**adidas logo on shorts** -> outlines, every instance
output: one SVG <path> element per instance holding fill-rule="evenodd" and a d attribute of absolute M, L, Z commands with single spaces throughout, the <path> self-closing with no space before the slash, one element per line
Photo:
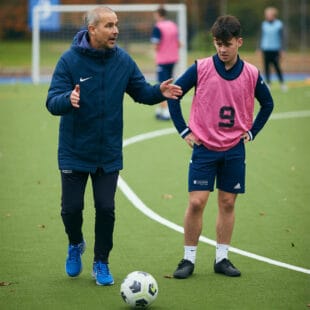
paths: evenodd
<path fill-rule="evenodd" d="M 234 187 L 234 189 L 241 189 L 241 187 L 240 183 L 237 183 Z"/>

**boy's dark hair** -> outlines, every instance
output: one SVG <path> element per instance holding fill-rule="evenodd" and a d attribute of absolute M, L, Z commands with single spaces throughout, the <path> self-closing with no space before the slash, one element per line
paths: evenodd
<path fill-rule="evenodd" d="M 211 29 L 211 32 L 214 38 L 220 40 L 224 43 L 226 43 L 232 39 L 233 37 L 238 38 L 241 36 L 241 25 L 238 19 L 234 16 L 228 15 L 224 15 L 226 16 L 221 16 L 217 18 Z"/>
<path fill-rule="evenodd" d="M 167 13 L 166 9 L 165 8 L 161 6 L 161 8 L 160 6 L 157 10 L 157 14 L 158 12 L 159 16 L 164 17 L 166 17 Z"/>

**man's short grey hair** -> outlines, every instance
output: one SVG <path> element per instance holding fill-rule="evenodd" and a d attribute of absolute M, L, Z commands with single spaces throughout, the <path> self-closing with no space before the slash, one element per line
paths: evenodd
<path fill-rule="evenodd" d="M 99 6 L 87 12 L 85 16 L 85 22 L 86 26 L 92 25 L 95 26 L 99 23 L 101 19 L 101 15 L 104 13 L 115 13 L 113 10 L 108 7 L 104 6 Z"/>

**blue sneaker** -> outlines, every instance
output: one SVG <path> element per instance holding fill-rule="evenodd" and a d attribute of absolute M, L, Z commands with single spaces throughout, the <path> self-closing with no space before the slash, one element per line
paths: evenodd
<path fill-rule="evenodd" d="M 99 285 L 103 285 L 105 286 L 114 284 L 114 280 L 112 275 L 109 270 L 108 264 L 100 261 L 96 261 L 93 265 L 93 276 L 96 280 L 96 284 Z"/>
<path fill-rule="evenodd" d="M 84 252 L 86 247 L 86 244 L 84 240 L 82 242 L 77 245 L 72 245 L 70 244 L 68 248 L 68 256 L 67 256 L 65 268 L 66 268 L 66 273 L 71 277 L 75 277 L 77 276 L 81 273 L 82 269 L 82 265 L 81 256 Z"/>

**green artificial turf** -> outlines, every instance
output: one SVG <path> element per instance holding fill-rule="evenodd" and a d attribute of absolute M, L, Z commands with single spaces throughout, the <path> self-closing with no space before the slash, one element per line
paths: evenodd
<path fill-rule="evenodd" d="M 59 118 L 50 115 L 44 105 L 48 85 L 17 85 L 0 85 L 0 293 L 0 309 L 128 309 L 119 294 L 121 281 L 129 273 L 135 270 L 142 270 L 152 273 L 159 285 L 159 296 L 150 309 L 189 309 L 306 309 L 310 299 L 310 279 L 308 274 L 276 266 L 230 252 L 230 258 L 243 274 L 240 278 L 231 279 L 213 273 L 214 247 L 203 242 L 199 244 L 195 274 L 187 280 L 177 280 L 169 278 L 183 254 L 183 235 L 148 218 L 134 207 L 119 189 L 116 196 L 116 222 L 114 238 L 114 248 L 111 254 L 110 267 L 115 279 L 115 285 L 111 287 L 97 287 L 91 276 L 93 249 L 94 211 L 90 185 L 86 190 L 83 228 L 88 247 L 83 257 L 84 270 L 77 279 L 67 278 L 64 268 L 67 248 L 67 241 L 60 215 L 60 177 L 57 168 L 57 139 Z M 253 142 L 247 145 L 247 193 L 238 197 L 236 209 L 236 222 L 232 246 L 246 251 L 309 270 L 309 203 L 310 198 L 309 181 L 310 167 L 308 163 L 310 153 L 309 138 L 310 126 L 309 117 L 287 118 L 271 120 Z M 182 226 L 184 212 L 187 205 L 187 168 L 191 151 L 176 133 L 126 146 L 124 150 L 124 169 L 120 174 L 147 207 L 172 222 Z M 172 127 L 172 122 L 158 123 L 154 117 L 154 107 L 140 106 L 126 96 L 124 139 L 144 133 Z M 310 111 L 310 90 L 308 85 L 291 84 L 288 93 L 282 93 L 277 85 L 272 88 L 275 104 L 274 114 L 292 111 Z M 204 224 L 203 235 L 211 239 L 215 238 L 216 191 L 211 197 L 204 214 Z M 184 114 L 188 115 L 190 100 L 190 94 L 184 100 Z"/>

